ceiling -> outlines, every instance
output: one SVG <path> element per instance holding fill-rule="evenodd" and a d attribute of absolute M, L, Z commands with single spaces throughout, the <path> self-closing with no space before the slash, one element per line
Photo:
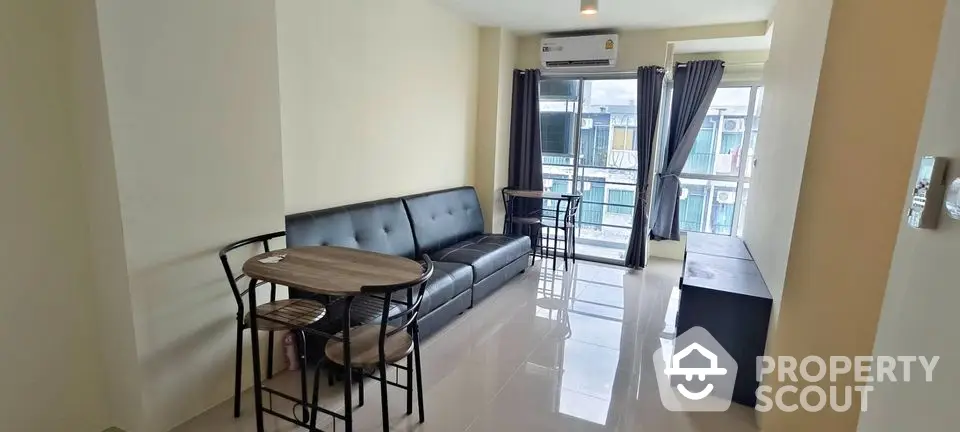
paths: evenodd
<path fill-rule="evenodd" d="M 598 15 L 588 16 L 579 14 L 580 0 L 434 0 L 447 5 L 472 22 L 487 26 L 502 26 L 521 33 L 536 33 L 605 28 L 634 29 L 682 27 L 767 20 L 777 0 L 600 0 Z"/>

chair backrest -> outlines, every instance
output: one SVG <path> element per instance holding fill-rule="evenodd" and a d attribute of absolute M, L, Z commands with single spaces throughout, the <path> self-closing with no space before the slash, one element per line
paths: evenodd
<path fill-rule="evenodd" d="M 580 205 L 582 201 L 582 195 L 571 195 L 567 197 L 567 208 L 565 214 L 565 221 L 569 223 L 575 223 L 578 213 Z"/>
<path fill-rule="evenodd" d="M 423 255 L 422 272 L 421 276 L 415 281 L 401 285 L 364 288 L 364 292 L 370 294 L 374 297 L 382 299 L 383 306 L 380 324 L 380 334 L 379 347 L 382 352 L 385 347 L 386 338 L 406 329 L 417 320 L 428 280 L 432 277 L 434 270 L 434 263 L 428 255 Z M 406 294 L 406 301 L 394 299 L 394 295 L 402 292 Z M 393 304 L 398 304 L 403 306 L 391 314 Z"/>
<path fill-rule="evenodd" d="M 501 189 L 502 202 L 505 208 L 505 211 L 508 207 L 508 203 L 510 199 L 510 196 L 508 195 L 508 191 L 511 190 L 509 187 L 505 187 Z M 512 217 L 514 215 L 507 213 L 506 212 L 505 217 L 508 219 Z"/>
<path fill-rule="evenodd" d="M 270 252 L 269 240 L 282 237 L 286 234 L 281 231 L 248 238 L 229 244 L 221 249 L 218 254 L 226 276 L 238 306 L 239 317 L 242 319 L 244 304 L 243 296 L 247 293 L 248 288 L 240 289 L 240 283 L 247 277 L 243 274 L 235 275 L 231 267 L 229 261 L 229 257 L 230 253 L 242 247 L 257 243 L 261 243 L 264 252 Z M 276 301 L 276 285 L 271 283 L 271 292 L 270 301 Z"/>

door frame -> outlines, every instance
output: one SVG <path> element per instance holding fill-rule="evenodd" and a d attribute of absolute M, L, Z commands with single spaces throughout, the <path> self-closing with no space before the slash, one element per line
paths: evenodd
<path fill-rule="evenodd" d="M 599 72 L 595 73 L 585 72 L 578 73 L 562 72 L 546 72 L 541 76 L 541 81 L 558 80 L 577 81 L 577 104 L 574 123 L 575 129 L 573 136 L 573 146 L 572 165 L 573 171 L 571 181 L 571 191 L 582 193 L 583 177 L 580 172 L 581 138 L 581 126 L 583 115 L 583 93 L 585 81 L 624 80 L 637 80 L 637 73 L 632 71 L 624 72 Z M 574 257 L 578 259 L 621 266 L 625 265 L 625 258 L 621 260 L 577 253 Z M 573 235 L 579 237 L 580 228 L 579 224 L 575 227 Z M 634 213 L 638 210 L 634 204 Z M 607 202 L 600 205 L 606 206 Z M 635 191 L 635 195 L 641 191 Z"/>

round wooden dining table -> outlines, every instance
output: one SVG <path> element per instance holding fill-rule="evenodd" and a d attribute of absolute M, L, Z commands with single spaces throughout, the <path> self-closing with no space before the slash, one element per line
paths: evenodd
<path fill-rule="evenodd" d="M 255 329 L 257 319 L 282 319 L 282 314 L 275 316 L 258 316 L 255 291 L 258 281 L 270 282 L 317 295 L 337 296 L 344 303 L 340 334 L 329 334 L 308 328 L 303 330 L 343 342 L 345 364 L 351 364 L 350 343 L 350 304 L 356 296 L 385 287 L 408 285 L 420 279 L 424 271 L 419 263 L 409 258 L 355 249 L 331 246 L 312 246 L 287 248 L 256 255 L 243 264 L 243 273 L 250 278 L 248 295 L 250 310 L 250 327 Z M 315 399 L 311 404 L 312 412 L 309 425 L 263 407 L 262 394 L 264 390 L 298 403 L 300 400 L 271 389 L 265 389 L 262 383 L 258 331 L 251 332 L 257 431 L 264 432 L 263 413 L 267 412 L 315 431 L 318 412 L 322 412 L 344 421 L 346 431 L 352 431 L 353 412 L 351 391 L 352 375 L 351 368 L 344 368 L 344 413 L 340 414 L 320 407 Z M 318 388 L 319 373 L 315 373 L 314 395 Z"/>

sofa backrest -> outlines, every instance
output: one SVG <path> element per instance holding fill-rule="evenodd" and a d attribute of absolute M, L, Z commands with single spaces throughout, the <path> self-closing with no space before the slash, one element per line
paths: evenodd
<path fill-rule="evenodd" d="M 286 216 L 286 238 L 288 247 L 307 246 L 339 246 L 413 258 L 416 250 L 412 229 L 403 203 L 399 198 L 389 199 L 303 213 Z"/>
<path fill-rule="evenodd" d="M 483 233 L 484 229 L 483 217 L 476 191 L 471 186 L 425 193 L 402 198 L 408 212 L 417 244 L 418 254 L 430 253 L 459 241 L 468 239 Z"/>

